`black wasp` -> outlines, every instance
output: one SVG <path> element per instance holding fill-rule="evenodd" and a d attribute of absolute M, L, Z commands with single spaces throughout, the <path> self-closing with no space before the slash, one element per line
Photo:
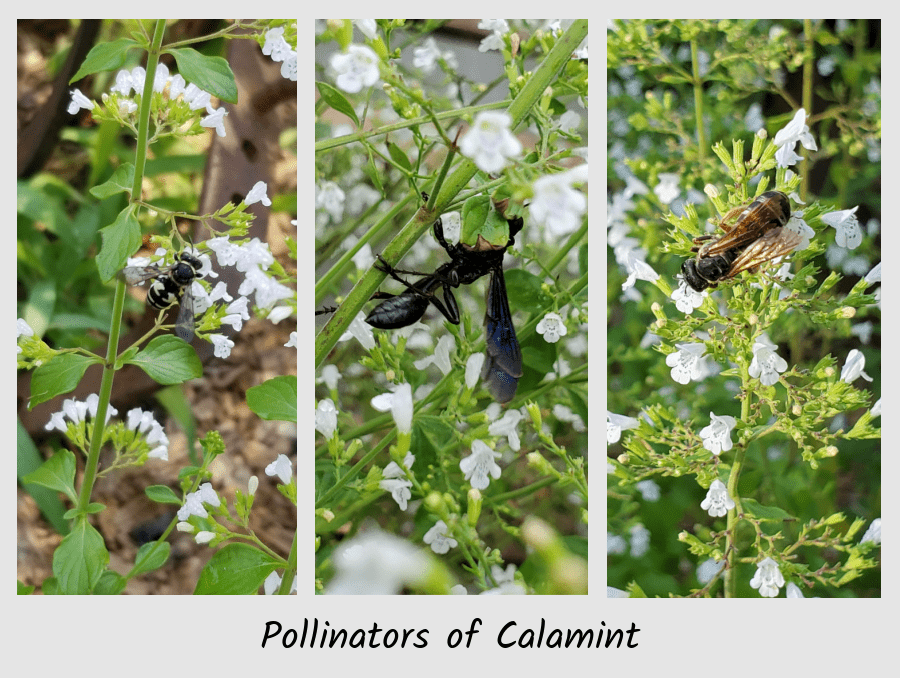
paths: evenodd
<path fill-rule="evenodd" d="M 175 326 L 175 334 L 189 344 L 194 337 L 195 318 L 192 282 L 199 277 L 202 263 L 197 257 L 184 251 L 175 255 L 175 263 L 160 268 L 158 265 L 125 267 L 123 274 L 128 284 L 135 285 L 148 280 L 153 280 L 148 290 L 147 301 L 152 307 L 162 310 L 169 308 L 180 300 L 181 304 Z"/>
<path fill-rule="evenodd" d="M 446 242 L 441 219 L 435 221 L 433 227 L 435 238 L 452 259 L 429 274 L 395 269 L 380 257 L 376 267 L 406 286 L 407 290 L 382 302 L 368 314 L 365 322 L 378 329 L 396 329 L 410 325 L 421 319 L 429 304 L 433 304 L 447 320 L 454 324 L 460 324 L 459 310 L 452 288 L 470 284 L 490 272 L 490 277 L 486 297 L 486 312 L 484 322 L 486 334 L 486 353 L 481 375 L 493 397 L 500 403 L 507 403 L 514 397 L 518 381 L 522 374 L 522 358 L 509 306 L 502 267 L 505 251 L 514 244 L 514 236 L 523 228 L 523 219 L 517 216 L 508 219 L 510 237 L 505 246 L 491 246 L 480 235 L 476 245 L 457 244 L 451 245 Z M 399 276 L 398 273 L 423 276 L 417 283 L 411 284 Z M 434 293 L 439 287 L 443 288 L 443 302 Z"/>
<path fill-rule="evenodd" d="M 682 274 L 688 285 L 699 292 L 720 282 L 734 277 L 743 270 L 754 269 L 765 262 L 790 253 L 802 240 L 802 235 L 785 227 L 791 214 L 789 198 L 779 191 L 769 191 L 760 195 L 747 207 L 738 207 L 730 211 L 722 220 L 719 226 L 726 233 L 718 238 L 708 235 L 693 239 L 695 244 L 708 241 L 701 246 L 692 247 L 697 257 L 685 261 L 682 266 Z"/>

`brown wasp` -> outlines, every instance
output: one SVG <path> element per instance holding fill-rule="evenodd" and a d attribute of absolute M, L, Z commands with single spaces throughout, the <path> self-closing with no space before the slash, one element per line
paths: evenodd
<path fill-rule="evenodd" d="M 711 235 L 694 238 L 696 257 L 685 261 L 681 268 L 683 277 L 689 286 L 698 292 L 710 287 L 715 287 L 719 282 L 732 278 L 742 271 L 751 270 L 766 262 L 789 253 L 803 240 L 801 234 L 784 228 L 791 216 L 790 203 L 786 194 L 776 191 L 769 191 L 760 195 L 747 207 L 740 206 L 732 210 L 721 220 L 720 227 L 726 233 L 718 238 Z"/>

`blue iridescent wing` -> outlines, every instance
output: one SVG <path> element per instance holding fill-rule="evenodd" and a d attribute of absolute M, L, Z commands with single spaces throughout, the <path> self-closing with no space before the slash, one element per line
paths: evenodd
<path fill-rule="evenodd" d="M 522 363 L 521 350 L 517 339 L 507 296 L 503 270 L 499 268 L 491 272 L 486 299 L 486 312 L 484 321 L 486 340 L 485 360 L 482 371 L 482 379 L 486 381 L 488 389 L 494 398 L 501 403 L 509 402 L 514 397 L 519 379 L 522 375 Z"/>

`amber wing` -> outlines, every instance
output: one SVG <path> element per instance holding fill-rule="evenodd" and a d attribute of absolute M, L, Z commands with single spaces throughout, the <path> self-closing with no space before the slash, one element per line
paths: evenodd
<path fill-rule="evenodd" d="M 802 240 L 802 236 L 794 231 L 779 227 L 769 231 L 748 247 L 738 256 L 732 264 L 727 277 L 732 277 L 745 270 L 753 268 L 777 257 L 786 255 L 795 249 Z"/>

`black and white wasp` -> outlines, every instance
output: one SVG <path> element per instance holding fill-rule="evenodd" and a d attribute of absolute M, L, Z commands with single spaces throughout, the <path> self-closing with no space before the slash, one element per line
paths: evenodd
<path fill-rule="evenodd" d="M 123 269 L 123 276 L 129 284 L 136 285 L 148 280 L 153 280 L 148 290 L 147 299 L 150 306 L 162 310 L 168 309 L 176 303 L 181 302 L 175 326 L 175 335 L 190 344 L 194 336 L 195 322 L 194 299 L 192 289 L 193 281 L 200 276 L 202 262 L 192 254 L 182 252 L 175 255 L 174 264 L 162 267 L 156 265 L 144 266 L 130 266 Z"/>

